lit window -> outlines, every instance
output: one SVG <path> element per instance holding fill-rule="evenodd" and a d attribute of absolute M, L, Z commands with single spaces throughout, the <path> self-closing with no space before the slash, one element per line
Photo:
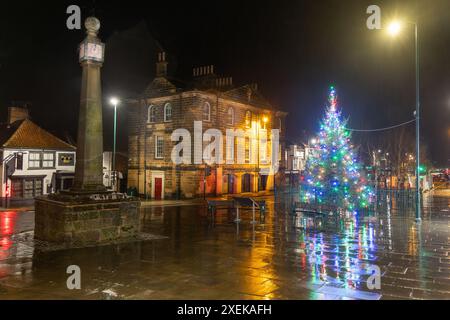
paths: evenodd
<path fill-rule="evenodd" d="M 29 155 L 29 168 L 33 169 L 40 168 L 41 166 L 41 153 L 34 152 L 30 152 Z"/>
<path fill-rule="evenodd" d="M 43 168 L 54 168 L 55 166 L 55 154 L 53 153 L 44 153 L 43 156 Z"/>
<path fill-rule="evenodd" d="M 156 136 L 155 139 L 155 158 L 158 159 L 163 159 L 164 155 L 164 138 L 161 136 Z"/>
<path fill-rule="evenodd" d="M 169 122 L 172 121 L 172 107 L 170 103 L 167 103 L 164 108 L 164 120 L 165 122 Z"/>
<path fill-rule="evenodd" d="M 156 110 L 155 106 L 149 106 L 148 111 L 148 123 L 154 123 L 156 120 Z"/>
<path fill-rule="evenodd" d="M 209 103 L 207 102 L 205 102 L 203 106 L 203 121 L 205 121 L 209 122 L 211 118 L 211 107 Z"/>
<path fill-rule="evenodd" d="M 235 113 L 233 108 L 231 106 L 228 110 L 228 125 L 234 125 L 235 119 Z"/>
<path fill-rule="evenodd" d="M 252 119 L 252 115 L 251 111 L 247 111 L 245 115 L 245 124 L 247 128 L 250 128 L 251 126 Z"/>
<path fill-rule="evenodd" d="M 246 137 L 245 140 L 245 161 L 246 163 L 250 163 L 251 153 L 251 139 L 248 137 Z"/>

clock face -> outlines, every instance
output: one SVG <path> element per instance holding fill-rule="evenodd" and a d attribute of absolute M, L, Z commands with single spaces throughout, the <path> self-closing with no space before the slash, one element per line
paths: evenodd
<path fill-rule="evenodd" d="M 89 58 L 93 58 L 97 60 L 102 60 L 103 54 L 103 49 L 102 45 L 97 44 L 93 43 L 88 43 L 87 46 L 87 55 Z"/>
<path fill-rule="evenodd" d="M 80 46 L 80 59 L 81 61 L 86 60 L 103 61 L 103 46 L 102 44 L 92 43 L 82 43 Z"/>

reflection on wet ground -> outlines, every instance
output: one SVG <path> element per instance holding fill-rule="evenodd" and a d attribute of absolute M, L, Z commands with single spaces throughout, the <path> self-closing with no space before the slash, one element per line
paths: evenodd
<path fill-rule="evenodd" d="M 231 213 L 225 210 L 219 211 L 214 220 L 202 206 L 155 207 L 142 210 L 143 232 L 166 236 L 166 239 L 91 248 L 40 253 L 32 246 L 33 213 L 7 212 L 0 213 L 0 299 L 397 299 L 450 299 L 450 228 L 449 197 L 428 197 L 424 202 L 427 207 L 422 225 L 414 224 L 414 212 L 401 212 L 394 210 L 370 216 L 349 216 L 339 220 L 327 219 L 320 220 L 307 217 L 293 217 L 289 205 L 293 200 L 288 199 L 275 203 L 274 198 L 267 198 L 268 210 L 264 219 L 255 225 L 250 224 L 252 212 L 243 212 L 242 222 L 237 226 Z M 72 264 L 81 267 L 82 289 L 78 291 L 68 291 L 66 268 Z M 369 290 L 367 281 L 378 266 L 381 273 L 381 290 Z"/>

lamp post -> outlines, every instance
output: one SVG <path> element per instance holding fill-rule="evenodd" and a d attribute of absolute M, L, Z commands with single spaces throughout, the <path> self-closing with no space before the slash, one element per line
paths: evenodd
<path fill-rule="evenodd" d="M 260 191 L 260 185 L 263 183 L 261 182 L 260 165 L 261 148 L 260 141 L 260 134 L 261 126 L 265 129 L 269 119 L 266 115 L 263 115 L 262 119 L 261 120 L 261 115 L 258 115 L 257 132 L 257 137 L 258 147 L 257 145 L 258 150 L 257 155 L 258 159 L 257 159 L 258 179 L 258 191 Z M 266 140 L 267 138 L 267 132 L 266 134 Z M 262 126 L 261 123 L 262 121 L 263 125 Z"/>
<path fill-rule="evenodd" d="M 114 98 L 111 98 L 110 102 L 114 107 L 114 139 L 113 146 L 112 165 L 112 172 L 114 172 L 114 177 L 113 181 L 114 185 L 114 189 L 116 189 L 117 188 L 116 183 L 117 178 L 116 175 L 116 167 L 115 169 L 116 163 L 116 154 L 117 126 L 117 107 L 120 102 L 121 101 L 117 98 L 113 97 Z"/>
<path fill-rule="evenodd" d="M 415 113 L 416 123 L 416 185 L 416 222 L 421 222 L 421 203 L 420 180 L 420 69 L 419 62 L 420 64 L 419 55 L 419 39 L 418 24 L 414 22 L 407 22 L 414 26 L 415 48 L 415 58 L 416 80 L 416 109 Z M 394 21 L 388 26 L 387 30 L 391 36 L 395 36 L 399 34 L 402 28 L 402 23 L 398 21 Z"/>

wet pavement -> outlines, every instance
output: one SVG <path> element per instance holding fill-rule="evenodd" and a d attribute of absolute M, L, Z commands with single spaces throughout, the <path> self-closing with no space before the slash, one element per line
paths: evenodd
<path fill-rule="evenodd" d="M 395 210 L 395 202 L 391 210 L 364 216 L 344 216 L 339 219 L 313 219 L 307 216 L 292 216 L 289 204 L 294 200 L 286 198 L 276 202 L 273 197 L 266 197 L 268 208 L 266 217 L 251 225 L 252 212 L 243 210 L 241 223 L 237 225 L 231 212 L 220 210 L 213 219 L 204 206 L 150 207 L 142 209 L 143 232 L 167 237 L 157 240 L 81 249 L 40 252 L 33 243 L 33 212 L 0 212 L 0 299 L 296 299 L 450 299 L 450 198 L 448 194 L 437 195 L 424 198 L 425 211 L 422 225 L 415 224 L 413 210 Z M 71 265 L 78 265 L 81 269 L 82 290 L 68 290 L 66 268 Z M 369 290 L 368 279 L 378 267 L 381 273 L 381 290 Z"/>

